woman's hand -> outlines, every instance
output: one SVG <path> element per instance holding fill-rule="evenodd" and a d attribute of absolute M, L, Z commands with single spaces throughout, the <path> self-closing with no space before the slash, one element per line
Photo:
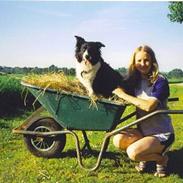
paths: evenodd
<path fill-rule="evenodd" d="M 130 103 L 143 110 L 147 112 L 149 112 L 155 110 L 158 104 L 158 100 L 154 98 L 150 98 L 146 100 L 144 99 L 138 98 L 130 95 L 126 93 L 125 92 L 122 88 L 118 88 L 114 90 L 113 91 L 112 93 L 117 95 L 117 96 L 121 98 L 129 103 Z"/>

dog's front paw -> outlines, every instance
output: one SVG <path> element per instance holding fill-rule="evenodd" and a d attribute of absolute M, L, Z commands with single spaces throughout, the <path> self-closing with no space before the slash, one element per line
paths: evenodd
<path fill-rule="evenodd" d="M 92 107 L 92 106 L 96 108 L 98 111 L 97 102 L 98 98 L 97 95 L 93 94 L 89 96 L 90 100 L 90 106 L 88 107 Z"/>
<path fill-rule="evenodd" d="M 95 96 L 95 94 L 92 88 L 88 88 L 88 93 L 89 97 L 92 97 L 94 94 Z"/>
<path fill-rule="evenodd" d="M 89 96 L 92 101 L 96 101 L 98 98 L 96 94 L 95 96 L 94 92 L 91 96 L 90 94 Z"/>

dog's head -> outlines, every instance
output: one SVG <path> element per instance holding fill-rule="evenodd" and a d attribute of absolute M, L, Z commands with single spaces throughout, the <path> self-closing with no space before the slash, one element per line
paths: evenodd
<path fill-rule="evenodd" d="M 86 41 L 82 38 L 78 36 L 74 36 L 76 37 L 76 46 L 75 55 L 78 62 L 87 61 L 88 61 L 93 65 L 94 65 L 98 62 L 101 61 L 101 50 L 100 52 L 101 47 L 105 47 L 105 45 L 100 42 L 88 42 Z"/>

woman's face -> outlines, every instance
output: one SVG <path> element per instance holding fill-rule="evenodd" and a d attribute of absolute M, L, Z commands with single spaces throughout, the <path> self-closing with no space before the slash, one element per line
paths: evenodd
<path fill-rule="evenodd" d="M 143 51 L 140 51 L 136 53 L 135 58 L 135 68 L 143 75 L 147 75 L 149 72 L 151 68 L 152 64 L 151 58 L 149 54 L 147 52 Z"/>

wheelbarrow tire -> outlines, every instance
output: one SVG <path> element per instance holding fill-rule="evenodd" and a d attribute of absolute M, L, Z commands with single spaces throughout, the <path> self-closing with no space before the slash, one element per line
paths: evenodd
<path fill-rule="evenodd" d="M 24 141 L 29 151 L 34 155 L 38 157 L 43 157 L 47 158 L 60 157 L 61 155 L 61 153 L 65 146 L 66 142 L 66 134 L 63 134 L 52 137 L 38 137 L 31 135 L 24 135 Z M 49 117 L 45 118 L 41 118 L 34 121 L 31 124 L 27 129 L 28 131 L 43 132 L 48 132 L 59 131 L 63 130 L 63 126 L 62 128 L 53 118 Z"/>

